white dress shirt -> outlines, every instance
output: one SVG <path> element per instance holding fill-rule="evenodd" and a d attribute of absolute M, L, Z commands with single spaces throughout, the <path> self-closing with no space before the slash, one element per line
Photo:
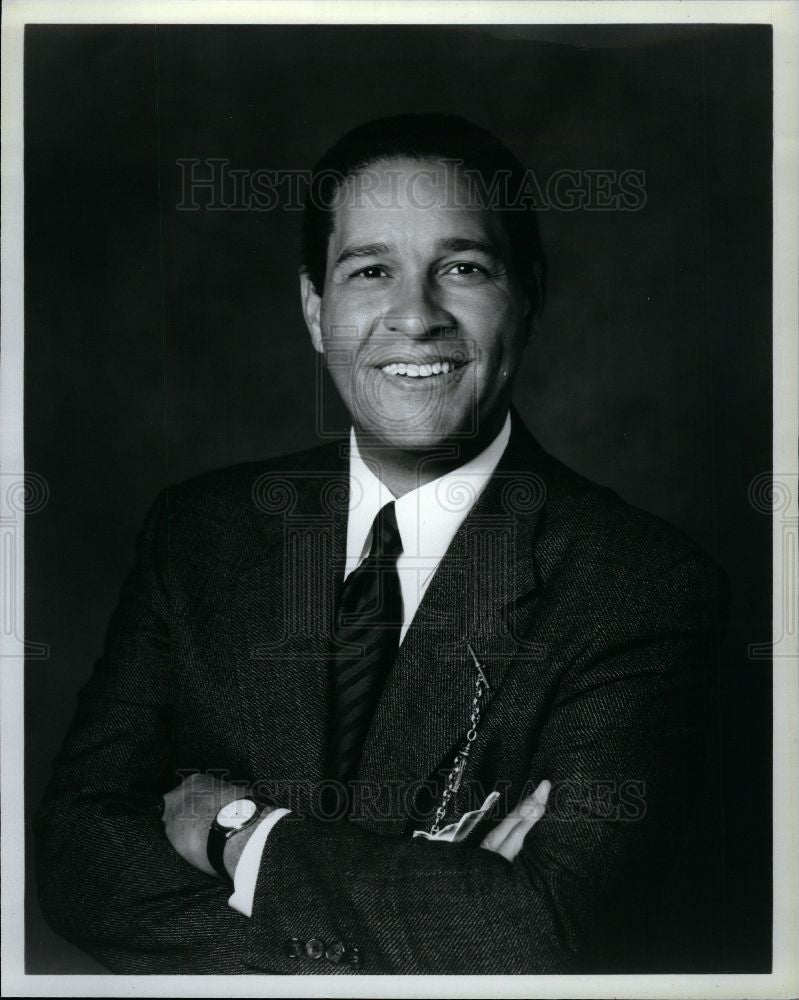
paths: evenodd
<path fill-rule="evenodd" d="M 503 455 L 510 436 L 511 422 L 509 413 L 499 434 L 480 454 L 459 468 L 397 498 L 393 494 L 369 467 L 360 454 L 354 430 L 350 433 L 349 504 L 344 579 L 357 568 L 370 551 L 372 527 L 376 515 L 385 504 L 393 500 L 403 550 L 397 562 L 403 605 L 403 626 L 399 638 L 402 643 L 431 579 L 457 531 L 479 496 Z M 250 917 L 262 853 L 269 833 L 289 809 L 275 809 L 261 821 L 246 844 L 235 871 L 234 892 L 229 901 L 231 907 Z"/>

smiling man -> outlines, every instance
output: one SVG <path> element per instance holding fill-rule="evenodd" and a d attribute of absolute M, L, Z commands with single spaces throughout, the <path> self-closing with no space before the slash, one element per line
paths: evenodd
<path fill-rule="evenodd" d="M 365 196 L 361 173 L 340 186 L 343 209 L 337 212 L 327 247 L 324 274 L 315 262 L 302 274 L 304 315 L 317 351 L 333 356 L 329 371 L 353 419 L 359 445 L 381 466 L 381 478 L 402 493 L 473 456 L 496 437 L 507 417 L 512 385 L 541 300 L 541 257 L 534 263 L 535 288 L 526 290 L 518 274 L 511 242 L 499 215 L 469 201 L 469 187 L 457 162 L 396 157 L 367 165 L 370 198 Z M 449 463 L 423 459 L 438 447 L 457 442 Z"/>
<path fill-rule="evenodd" d="M 543 301 L 544 262 L 534 215 L 518 200 L 525 169 L 494 135 L 452 116 L 408 115 L 368 123 L 345 135 L 317 166 L 305 215 L 301 294 L 306 325 L 353 420 L 348 440 L 275 460 L 222 470 L 164 491 L 147 518 L 132 572 L 37 819 L 42 903 L 55 928 L 119 972 L 500 973 L 673 969 L 686 959 L 690 904 L 667 921 L 658 903 L 684 862 L 701 781 L 701 745 L 713 651 L 724 617 L 724 583 L 710 559 L 679 532 L 587 481 L 544 452 L 510 406 L 514 380 Z"/>

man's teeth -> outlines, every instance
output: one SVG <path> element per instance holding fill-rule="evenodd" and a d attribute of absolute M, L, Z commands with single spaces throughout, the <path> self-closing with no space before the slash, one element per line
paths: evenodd
<path fill-rule="evenodd" d="M 381 370 L 388 375 L 402 375 L 415 378 L 420 377 L 428 377 L 433 375 L 446 374 L 455 368 L 454 362 L 446 361 L 429 364 L 415 365 L 417 364 L 394 363 L 383 366 Z"/>

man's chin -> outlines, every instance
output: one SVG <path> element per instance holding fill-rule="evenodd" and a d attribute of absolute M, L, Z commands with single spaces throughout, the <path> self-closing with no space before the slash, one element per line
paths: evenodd
<path fill-rule="evenodd" d="M 373 446 L 393 451 L 401 451 L 425 453 L 450 449 L 456 444 L 460 436 L 456 432 L 428 434 L 411 429 L 406 431 L 398 431 L 392 428 L 389 432 L 369 431 L 358 431 L 358 439 Z"/>
<path fill-rule="evenodd" d="M 445 429 L 437 428 L 434 432 L 412 427 L 393 427 L 389 429 L 373 428 L 367 430 L 358 428 L 358 437 L 360 441 L 382 449 L 422 454 L 433 453 L 440 453 L 445 450 L 450 452 L 458 446 L 458 442 L 469 438 L 468 434 L 459 433 L 457 429 Z"/>

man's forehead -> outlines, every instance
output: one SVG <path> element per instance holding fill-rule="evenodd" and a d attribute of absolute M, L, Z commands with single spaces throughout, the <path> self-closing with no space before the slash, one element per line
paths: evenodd
<path fill-rule="evenodd" d="M 473 213 L 471 217 L 454 217 L 439 219 L 431 217 L 434 213 L 427 213 L 421 220 L 409 219 L 401 210 L 385 218 L 367 214 L 361 217 L 344 216 L 335 226 L 330 243 L 339 249 L 353 242 L 397 247 L 408 241 L 421 245 L 451 249 L 458 240 L 495 244 L 501 241 L 502 226 L 494 221 L 488 213 Z"/>
<path fill-rule="evenodd" d="M 340 190 L 335 209 L 331 243 L 337 244 L 340 250 L 343 243 L 366 238 L 373 243 L 390 243 L 404 235 L 432 241 L 459 236 L 475 239 L 500 239 L 503 228 L 494 214 L 485 210 L 475 197 L 473 190 L 462 184 L 453 165 L 433 160 L 393 159 L 369 165 L 347 180 Z"/>
<path fill-rule="evenodd" d="M 391 208 L 360 206 L 355 207 L 343 206 L 337 210 L 329 244 L 329 254 L 334 260 L 352 248 L 368 248 L 375 253 L 389 253 L 411 247 L 431 252 L 464 249 L 483 249 L 487 252 L 499 253 L 504 252 L 506 244 L 505 228 L 494 214 L 478 208 L 440 207 L 422 208 L 398 205 Z"/>

